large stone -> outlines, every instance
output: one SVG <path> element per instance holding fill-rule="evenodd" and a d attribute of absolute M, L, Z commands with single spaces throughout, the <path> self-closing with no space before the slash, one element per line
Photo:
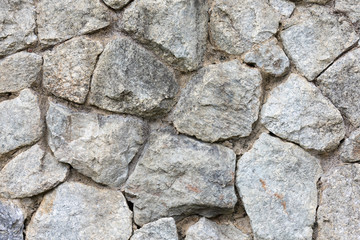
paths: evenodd
<path fill-rule="evenodd" d="M 32 218 L 26 230 L 26 236 L 28 240 L 69 239 L 77 239 L 86 240 L 84 239 L 128 240 L 132 233 L 132 213 L 128 207 L 125 199 L 120 191 L 106 189 L 102 189 L 75 182 L 68 182 L 59 186 L 53 191 L 45 196 L 38 209 Z"/>
<path fill-rule="evenodd" d="M 101 1 L 97 0 L 39 0 L 37 7 L 37 14 L 38 34 L 40 43 L 47 45 L 52 45 L 66 40 L 79 35 L 90 33 L 108 26 L 110 23 L 110 19 L 109 10 Z"/>
<path fill-rule="evenodd" d="M 165 0 L 135 0 L 130 6 L 125 9 L 123 17 L 121 21 L 121 27 L 135 38 L 148 45 L 156 54 L 179 70 L 184 71 L 189 71 L 196 70 L 201 65 L 206 48 L 207 33 L 208 13 L 208 6 L 205 0 Z"/>
<path fill-rule="evenodd" d="M 346 14 L 350 19 L 353 23 L 359 23 L 360 17 L 360 6 L 358 0 L 336 0 L 335 3 L 335 9 Z"/>
<path fill-rule="evenodd" d="M 156 221 L 146 224 L 140 229 L 136 230 L 130 240 L 178 240 L 177 228 L 176 227 L 175 220 L 172 218 L 163 218 Z"/>
<path fill-rule="evenodd" d="M 212 142 L 236 136 L 244 137 L 250 135 L 252 128 L 252 124 L 258 119 L 258 115 L 260 104 L 262 78 L 259 71 L 243 65 L 237 60 L 214 65 L 210 65 L 200 70 L 190 81 L 182 92 L 180 99 L 173 113 L 174 125 L 177 129 L 180 132 L 195 136 L 202 140 Z"/>
<path fill-rule="evenodd" d="M 293 12 L 295 8 L 295 4 L 293 2 L 286 0 L 269 0 L 269 4 L 282 15 L 288 17 L 290 17 Z"/>
<path fill-rule="evenodd" d="M 62 105 L 50 101 L 50 106 L 46 116 L 46 120 L 49 132 L 48 137 L 49 145 L 57 160 L 61 162 L 68 163 L 81 173 L 100 183 L 115 187 L 121 186 L 126 180 L 128 173 L 128 165 L 132 160 L 145 140 L 145 122 L 140 119 L 133 117 L 125 117 L 118 115 L 105 115 L 72 110 Z"/>
<path fill-rule="evenodd" d="M 309 80 L 313 80 L 316 77 L 343 52 L 357 42 L 358 36 L 353 27 L 346 19 L 342 19 L 339 15 L 334 14 L 330 8 L 313 4 L 312 6 L 299 6 L 291 18 L 287 19 L 284 23 L 280 36 L 285 50 L 299 72 Z"/>
<path fill-rule="evenodd" d="M 0 239 L 3 240 L 22 240 L 24 239 L 23 235 L 24 223 L 24 214 L 20 208 L 15 204 L 8 200 L 4 199 L 0 199 Z"/>
<path fill-rule="evenodd" d="M 327 240 L 331 239 L 346 240 L 358 240 L 360 235 L 360 213 L 359 209 L 360 199 L 360 164 L 352 164 L 350 165 L 346 165 L 335 167 L 329 171 L 326 175 L 321 178 L 322 182 L 322 189 L 323 189 L 318 210 L 318 240 Z"/>
<path fill-rule="evenodd" d="M 238 162 L 236 177 L 236 185 L 244 205 L 246 212 L 250 218 L 255 238 L 259 240 L 276 239 L 296 240 L 301 239 L 311 240 L 313 231 L 312 227 L 315 222 L 315 217 L 317 205 L 317 181 L 320 177 L 322 171 L 319 161 L 301 148 L 292 143 L 285 142 L 275 137 L 272 137 L 264 132 L 254 144 L 251 150 L 243 155 Z"/>
<path fill-rule="evenodd" d="M 98 55 L 102 52 L 103 48 L 100 42 L 98 42 L 85 37 L 72 39 L 56 47 L 51 51 L 46 52 L 44 55 L 43 82 L 44 87 L 56 96 L 81 104 L 85 102 L 90 86 L 90 79 L 94 70 Z"/>
<path fill-rule="evenodd" d="M 17 98 L 0 102 L 0 156 L 5 153 L 9 152 L 22 146 L 29 145 L 35 142 L 41 138 L 43 131 L 43 123 L 41 119 L 39 104 L 37 96 L 29 89 L 26 89 L 21 91 L 19 96 Z"/>
<path fill-rule="evenodd" d="M 0 3 L 0 56 L 10 54 L 27 47 L 33 44 L 38 40 L 34 32 L 36 27 L 35 20 L 35 9 L 33 0 L 2 0 Z"/>
<path fill-rule="evenodd" d="M 112 8 L 116 10 L 118 10 L 122 8 L 130 2 L 132 0 L 103 0 L 105 4 Z"/>
<path fill-rule="evenodd" d="M 336 148 L 345 135 L 345 129 L 343 120 L 339 110 L 336 109 L 330 101 L 321 94 L 320 90 L 310 83 L 304 78 L 295 74 L 291 74 L 285 82 L 273 89 L 269 97 L 263 106 L 261 112 L 261 121 L 269 131 L 282 138 L 299 144 L 306 149 L 313 149 L 319 151 L 328 151 Z"/>
<path fill-rule="evenodd" d="M 360 128 L 358 128 L 358 129 L 351 133 L 351 135 L 345 140 L 340 149 L 340 157 L 343 162 L 359 162 L 360 160 Z"/>
<path fill-rule="evenodd" d="M 100 58 L 94 73 L 91 88 L 90 99 L 90 103 L 104 109 L 117 112 L 128 113 L 141 116 L 150 117 L 168 112 L 175 103 L 174 98 L 178 90 L 178 86 L 175 80 L 174 73 L 150 53 L 130 40 L 124 38 L 120 38 L 110 42 L 106 47 Z"/>
<path fill-rule="evenodd" d="M 133 173 L 129 178 L 125 186 L 125 191 L 128 200 L 134 203 L 134 221 L 140 225 L 168 216 L 178 217 L 193 214 L 197 214 L 209 217 L 219 214 L 233 211 L 237 198 L 234 191 L 234 176 L 236 158 L 233 151 L 220 145 L 213 145 L 200 142 L 184 136 L 174 135 L 164 130 L 151 133 L 149 141 Z"/>

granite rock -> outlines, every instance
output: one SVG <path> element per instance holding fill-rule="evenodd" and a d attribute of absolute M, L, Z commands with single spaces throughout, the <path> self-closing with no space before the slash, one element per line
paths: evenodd
<path fill-rule="evenodd" d="M 23 235 L 24 225 L 24 214 L 21 209 L 15 204 L 11 201 L 4 199 L 0 199 L 0 239 L 3 240 L 22 240 L 24 239 Z"/>
<path fill-rule="evenodd" d="M 103 0 L 105 4 L 112 8 L 116 10 L 118 10 L 122 8 L 130 2 L 132 0 Z"/>
<path fill-rule="evenodd" d="M 147 224 L 146 224 L 141 228 L 135 231 L 130 240 L 178 240 L 177 228 L 176 227 L 175 220 L 172 218 L 162 218 L 158 220 Z"/>
<path fill-rule="evenodd" d="M 335 8 L 336 10 L 346 14 L 350 19 L 353 23 L 359 23 L 360 17 L 360 6 L 358 1 L 356 0 L 336 0 L 335 3 Z"/>
<path fill-rule="evenodd" d="M 293 2 L 286 0 L 269 0 L 269 4 L 282 15 L 286 17 L 290 17 L 293 12 L 295 8 L 295 4 Z"/>
<path fill-rule="evenodd" d="M 358 129 L 351 133 L 351 135 L 345 140 L 340 149 L 340 157 L 343 162 L 359 162 L 360 160 L 360 128 L 358 128 Z"/>

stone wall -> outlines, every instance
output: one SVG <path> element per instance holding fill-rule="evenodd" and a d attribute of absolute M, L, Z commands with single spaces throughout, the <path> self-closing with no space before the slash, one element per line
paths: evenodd
<path fill-rule="evenodd" d="M 360 60 L 359 36 L 360 4 L 355 0 L 32 0 L 0 0 L 0 239 L 85 240 L 173 240 L 177 239 L 196 240 L 359 240 L 360 234 Z"/>

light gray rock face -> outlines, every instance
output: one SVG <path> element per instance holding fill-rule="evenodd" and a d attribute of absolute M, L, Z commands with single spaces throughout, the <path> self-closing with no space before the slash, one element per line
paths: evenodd
<path fill-rule="evenodd" d="M 85 37 L 72 39 L 56 47 L 51 51 L 46 52 L 44 55 L 43 84 L 44 87 L 56 96 L 81 104 L 85 102 L 90 86 L 90 79 L 94 70 L 97 58 L 103 49 L 102 45 L 98 42 Z"/>
<path fill-rule="evenodd" d="M 360 227 L 359 229 L 360 219 L 359 205 L 360 197 L 360 164 L 352 164 L 350 165 L 346 165 L 335 167 L 331 171 L 321 178 L 323 191 L 318 210 L 318 228 L 319 230 L 317 239 L 322 240 L 334 239 L 343 240 L 358 240 L 360 235 Z"/>
<path fill-rule="evenodd" d="M 232 212 L 237 200 L 234 189 L 235 155 L 233 151 L 223 146 L 207 144 L 194 140 L 185 136 L 174 135 L 165 131 L 160 131 L 151 133 L 149 141 L 133 173 L 129 178 L 125 186 L 125 191 L 128 200 L 134 203 L 134 220 L 139 226 L 166 216 L 171 216 L 178 217 L 193 214 L 197 214 L 209 217 L 224 213 Z"/>
<path fill-rule="evenodd" d="M 43 132 L 43 122 L 41 121 L 40 110 L 37 96 L 29 89 L 26 89 L 21 91 L 19 96 L 17 98 L 0 102 L 0 156 L 3 154 L 11 151 L 22 146 L 29 145 L 39 140 Z"/>
<path fill-rule="evenodd" d="M 10 54 L 25 48 L 29 46 L 37 41 L 37 37 L 34 32 L 35 28 L 35 9 L 33 0 L 2 0 L 0 3 L 0 56 Z"/>
<path fill-rule="evenodd" d="M 119 187 L 126 180 L 128 172 L 128 165 L 132 160 L 145 140 L 145 122 L 140 119 L 133 117 L 125 117 L 117 115 L 103 115 L 72 110 L 62 105 L 51 102 L 47 113 L 46 120 L 49 132 L 48 137 L 49 145 L 57 160 L 61 162 L 68 163 L 81 173 L 100 183 L 115 187 Z"/>
<path fill-rule="evenodd" d="M 335 9 L 341 12 L 344 12 L 350 19 L 353 23 L 359 23 L 360 17 L 360 6 L 358 1 L 356 0 L 336 0 L 335 3 Z"/>
<path fill-rule="evenodd" d="M 177 230 L 175 222 L 176 221 L 172 218 L 163 218 L 156 221 L 146 224 L 140 229 L 136 230 L 130 240 L 178 240 Z"/>
<path fill-rule="evenodd" d="M 360 128 L 351 133 L 351 134 L 344 142 L 340 149 L 340 157 L 343 162 L 356 162 L 360 161 Z"/>
<path fill-rule="evenodd" d="M 178 90 L 178 86 L 175 80 L 174 73 L 147 51 L 130 40 L 124 38 L 120 38 L 112 41 L 106 46 L 95 69 L 91 87 L 90 99 L 90 103 L 104 109 L 116 112 L 124 113 L 128 113 L 145 117 L 150 117 L 168 112 L 175 103 L 174 98 Z"/>
<path fill-rule="evenodd" d="M 75 182 L 68 182 L 59 186 L 53 191 L 45 196 L 39 208 L 33 216 L 26 230 L 26 236 L 28 240 L 69 239 L 75 239 L 84 240 L 88 239 L 111 240 L 128 240 L 132 233 L 132 213 L 128 207 L 125 199 L 120 191 L 106 189 L 102 189 Z"/>
<path fill-rule="evenodd" d="M 295 4 L 294 3 L 287 0 L 269 0 L 269 4 L 282 15 L 286 17 L 290 17 L 293 12 L 295 8 Z"/>
<path fill-rule="evenodd" d="M 132 0 L 104 0 L 104 3 L 110 7 L 116 10 L 118 10 L 122 8 Z"/>
<path fill-rule="evenodd" d="M 24 223 L 24 215 L 21 209 L 10 201 L 5 199 L 0 199 L 0 239 L 3 240 L 22 240 L 24 239 L 23 235 Z"/>
<path fill-rule="evenodd" d="M 62 1 L 54 0 L 39 0 L 37 7 L 37 14 L 38 34 L 40 42 L 45 45 L 53 45 L 71 38 L 75 36 L 86 34 L 106 27 L 110 24 L 110 17 L 108 8 L 98 0 L 60 0 Z"/>
<path fill-rule="evenodd" d="M 245 0 L 240 3 L 236 0 L 230 0 L 226 1 L 220 0 L 215 0 L 215 1 L 210 18 L 210 35 L 212 42 L 217 48 L 230 54 L 234 54 L 238 55 L 243 53 L 250 49 L 255 44 L 261 43 L 274 35 L 277 31 L 281 15 L 269 5 L 267 1 L 261 0 Z"/>
<path fill-rule="evenodd" d="M 318 160 L 293 143 L 288 143 L 264 133 L 263 133 L 255 143 L 250 151 L 244 154 L 238 162 L 236 177 L 236 185 L 238 189 L 246 211 L 251 221 L 251 225 L 254 232 L 255 239 L 261 240 L 270 239 L 283 239 L 292 240 L 305 239 L 312 240 L 312 227 L 315 221 L 315 217 L 317 204 L 317 183 L 322 171 Z"/>
<path fill-rule="evenodd" d="M 174 125 L 177 129 L 180 132 L 195 136 L 201 140 L 213 142 L 222 139 L 226 139 L 235 136 L 249 136 L 252 130 L 252 125 L 258 118 L 260 103 L 262 78 L 259 71 L 241 64 L 237 59 L 232 61 L 214 65 L 210 65 L 200 70 L 190 81 L 182 92 L 180 99 L 173 112 Z"/>
<path fill-rule="evenodd" d="M 135 0 L 130 6 L 125 9 L 123 17 L 121 21 L 121 27 L 135 38 L 148 45 L 156 54 L 179 70 L 184 71 L 193 71 L 200 67 L 206 48 L 208 13 L 208 6 L 205 0 L 187 1 L 189 0 Z"/>
<path fill-rule="evenodd" d="M 260 119 L 266 128 L 276 135 L 284 139 L 297 143 L 307 149 L 313 149 L 319 151 L 327 151 L 336 148 L 345 135 L 345 129 L 343 120 L 340 113 L 327 98 L 324 97 L 319 90 L 313 84 L 308 82 L 305 78 L 295 74 L 291 74 L 286 81 L 278 86 L 271 92 L 270 96 L 262 108 Z"/>
<path fill-rule="evenodd" d="M 339 15 L 334 14 L 330 8 L 316 5 L 310 6 L 299 6 L 291 18 L 287 19 L 284 23 L 283 29 L 280 34 L 284 48 L 288 55 L 295 65 L 298 70 L 309 80 L 313 80 L 337 57 L 348 48 L 357 42 L 358 38 L 353 26 L 346 19 L 341 19 Z"/>

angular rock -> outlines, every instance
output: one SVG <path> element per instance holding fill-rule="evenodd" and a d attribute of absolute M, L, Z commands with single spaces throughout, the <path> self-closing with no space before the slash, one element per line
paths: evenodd
<path fill-rule="evenodd" d="M 35 142 L 41 138 L 43 131 L 43 123 L 41 119 L 38 98 L 31 90 L 27 89 L 21 91 L 18 97 L 14 99 L 1 102 L 0 103 L 0 156 L 22 146 L 29 145 Z"/>
<path fill-rule="evenodd" d="M 353 23 L 359 23 L 360 17 L 360 6 L 358 1 L 356 0 L 336 0 L 335 3 L 335 9 L 338 11 L 345 13 L 350 19 Z"/>
<path fill-rule="evenodd" d="M 269 0 L 269 4 L 282 15 L 288 17 L 290 17 L 293 12 L 295 8 L 295 4 L 294 3 L 287 0 Z"/>
<path fill-rule="evenodd" d="M 163 130 L 151 134 L 148 144 L 139 160 L 138 164 L 126 183 L 125 188 L 127 199 L 134 203 L 134 220 L 139 226 L 166 216 L 172 216 L 176 217 L 197 214 L 209 217 L 224 213 L 228 213 L 232 211 L 237 200 L 234 190 L 235 155 L 233 151 L 223 146 L 217 145 L 206 144 L 181 135 L 174 135 Z"/>
<path fill-rule="evenodd" d="M 235 136 L 249 136 L 252 130 L 252 125 L 258 118 L 260 103 L 262 78 L 259 71 L 243 65 L 237 60 L 214 65 L 210 65 L 200 70 L 190 81 L 182 92 L 180 99 L 173 112 L 174 125 L 177 129 L 180 132 L 195 136 L 201 140 L 213 142 Z"/>
<path fill-rule="evenodd" d="M 104 109 L 116 112 L 125 113 L 146 117 L 150 117 L 168 112 L 175 103 L 174 98 L 178 90 L 178 86 L 175 80 L 174 73 L 162 63 L 155 58 L 152 54 L 128 39 L 120 38 L 110 42 L 106 47 L 99 60 L 93 76 L 90 95 L 90 103 Z"/>
<path fill-rule="evenodd" d="M 311 81 L 315 78 L 342 53 L 348 48 L 357 42 L 358 38 L 353 26 L 346 19 L 341 19 L 339 15 L 334 14 L 331 8 L 316 5 L 310 6 L 299 6 L 291 18 L 287 19 L 284 23 L 283 29 L 280 34 L 285 51 L 301 74 Z"/>
<path fill-rule="evenodd" d="M 143 43 L 147 45 L 159 56 L 167 62 L 171 64 L 176 68 L 182 71 L 193 71 L 200 67 L 206 48 L 207 33 L 208 13 L 208 6 L 206 0 L 198 0 L 194 1 L 182 0 L 162 1 L 164 0 L 136 0 L 130 6 L 125 9 L 123 17 L 121 21 L 121 28 Z"/>
<path fill-rule="evenodd" d="M 351 134 L 344 142 L 340 149 L 340 157 L 343 162 L 359 162 L 360 160 L 360 128 L 351 133 Z"/>
<path fill-rule="evenodd" d="M 77 36 L 93 32 L 108 26 L 110 23 L 110 11 L 101 1 L 93 0 L 64 0 L 60 1 L 56 0 L 40 0 L 37 6 L 37 14 L 38 34 L 40 42 L 45 45 L 53 45 L 71 38 Z"/>
<path fill-rule="evenodd" d="M 240 5 L 237 0 L 229 0 L 225 1 L 221 0 L 215 0 L 215 3 L 211 12 L 210 21 L 210 35 L 212 43 L 219 49 L 228 53 L 231 54 L 239 55 L 251 49 L 254 44 L 260 43 L 272 37 L 277 32 L 281 15 L 276 11 L 264 0 L 243 0 Z"/>
<path fill-rule="evenodd" d="M 132 0 L 104 0 L 104 3 L 110 7 L 116 10 L 118 10 L 122 8 Z"/>
<path fill-rule="evenodd" d="M 313 231 L 312 227 L 315 222 L 315 217 L 317 205 L 317 181 L 320 177 L 322 171 L 318 160 L 293 143 L 285 142 L 275 137 L 271 137 L 269 134 L 263 133 L 255 143 L 250 151 L 244 154 L 238 162 L 236 177 L 237 175 L 236 184 L 246 211 L 251 221 L 252 228 L 254 232 L 255 239 L 285 239 L 289 240 L 302 239 L 306 239 L 311 240 Z"/>
<path fill-rule="evenodd" d="M 172 218 L 163 218 L 158 220 L 144 225 L 142 228 L 135 231 L 130 240 L 178 240 L 177 228 L 176 227 L 175 220 Z"/>
<path fill-rule="evenodd" d="M 62 105 L 50 101 L 50 106 L 46 116 L 46 120 L 49 132 L 48 137 L 49 145 L 56 159 L 61 162 L 68 163 L 81 173 L 100 183 L 115 187 L 121 186 L 126 180 L 128 173 L 128 165 L 132 160 L 145 140 L 145 122 L 140 119 L 133 117 L 125 117 L 117 115 L 105 115 L 72 110 Z"/>
<path fill-rule="evenodd" d="M 26 236 L 28 240 L 67 239 L 107 239 L 105 240 L 129 239 L 132 233 L 132 213 L 128 207 L 125 199 L 120 191 L 106 189 L 102 189 L 75 182 L 67 182 L 57 187 L 54 191 L 44 196 L 39 208 L 33 216 L 26 230 Z"/>
<path fill-rule="evenodd" d="M 43 86 L 56 96 L 81 104 L 85 102 L 90 86 L 90 79 L 94 70 L 98 55 L 102 52 L 103 48 L 100 42 L 84 37 L 72 39 L 56 47 L 51 51 L 46 52 L 44 55 Z"/>
<path fill-rule="evenodd" d="M 344 122 L 340 113 L 333 105 L 330 101 L 321 94 L 320 90 L 300 76 L 295 74 L 291 74 L 286 81 L 278 86 L 271 92 L 270 96 L 262 107 L 260 119 L 266 128 L 276 135 L 284 139 L 297 143 L 307 149 L 313 149 L 319 151 L 328 151 L 337 147 L 340 141 L 344 138 L 345 132 Z"/>
<path fill-rule="evenodd" d="M 24 214 L 20 208 L 15 204 L 8 200 L 4 199 L 0 199 L 0 239 L 3 240 L 22 240 L 24 239 L 23 235 L 24 223 Z"/>

